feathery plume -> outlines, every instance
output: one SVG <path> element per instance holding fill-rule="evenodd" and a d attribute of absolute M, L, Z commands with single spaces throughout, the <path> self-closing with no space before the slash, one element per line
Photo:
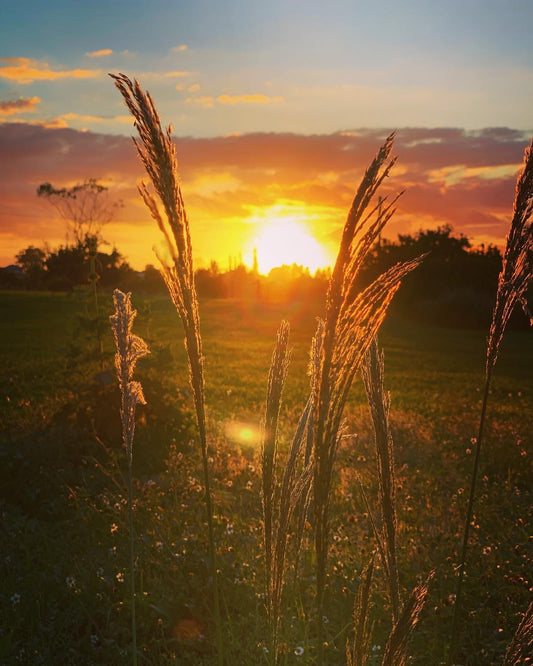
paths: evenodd
<path fill-rule="evenodd" d="M 138 381 L 132 379 L 137 360 L 150 352 L 144 340 L 132 333 L 132 327 L 137 311 L 132 309 L 130 293 L 126 294 L 116 288 L 113 293 L 115 312 L 110 318 L 111 326 L 114 334 L 117 350 L 115 354 L 115 364 L 122 397 L 121 406 L 121 415 L 123 439 L 129 463 L 132 461 L 133 442 L 135 426 L 135 413 L 137 404 L 146 404 L 141 385 Z"/>
<path fill-rule="evenodd" d="M 517 181 L 515 199 L 513 209 L 513 216 L 508 234 L 502 267 L 499 277 L 497 294 L 490 331 L 487 353 L 486 366 L 487 374 L 496 363 L 499 347 L 511 314 L 517 304 L 521 304 L 533 325 L 533 318 L 527 307 L 526 299 L 528 287 L 533 278 L 533 139 L 524 154 L 524 167 Z"/>
<path fill-rule="evenodd" d="M 533 139 L 525 151 L 523 169 L 518 178 L 513 209 L 513 215 L 507 239 L 501 272 L 499 276 L 497 293 L 487 347 L 484 388 L 473 468 L 471 476 L 470 490 L 463 532 L 463 537 L 456 586 L 456 599 L 453 618 L 448 663 L 452 663 L 458 647 L 458 640 L 457 636 L 460 613 L 462 609 L 462 584 L 465 570 L 479 465 L 492 373 L 496 363 L 499 349 L 510 317 L 516 305 L 521 304 L 527 315 L 527 292 L 533 276 Z"/>
<path fill-rule="evenodd" d="M 141 385 L 138 381 L 132 379 L 137 360 L 150 352 L 144 340 L 132 333 L 132 327 L 137 311 L 131 308 L 131 293 L 125 294 L 117 288 L 113 294 L 115 313 L 109 318 L 114 335 L 117 349 L 115 356 L 115 364 L 121 392 L 121 415 L 123 439 L 127 454 L 128 466 L 128 509 L 129 531 L 130 579 L 131 619 L 132 629 L 132 661 L 134 666 L 137 664 L 137 650 L 135 604 L 135 563 L 134 540 L 133 507 L 132 465 L 133 455 L 133 443 L 135 427 L 135 413 L 137 404 L 146 404 Z"/>
<path fill-rule="evenodd" d="M 331 490 L 333 466 L 340 437 L 341 419 L 350 388 L 364 356 L 384 319 L 389 305 L 403 278 L 420 263 L 422 257 L 393 266 L 364 290 L 359 290 L 357 280 L 364 259 L 379 234 L 394 212 L 394 206 L 400 194 L 390 202 L 385 198 L 368 211 L 373 196 L 394 165 L 395 159 L 388 161 L 393 145 L 394 134 L 390 134 L 367 170 L 355 195 L 344 229 L 339 252 L 328 289 L 324 330 L 321 345 L 321 358 L 317 391 L 313 415 L 315 464 L 314 477 L 315 541 L 317 560 L 317 594 L 318 616 L 322 618 L 322 610 L 326 576 L 326 565 L 329 540 L 329 498 Z"/>
<path fill-rule="evenodd" d="M 189 225 L 178 175 L 176 151 L 171 137 L 172 126 L 163 131 L 157 110 L 149 93 L 144 92 L 137 81 L 131 81 L 125 74 L 110 75 L 134 118 L 140 140 L 133 139 L 140 158 L 150 178 L 164 211 L 165 219 L 161 215 L 157 202 L 144 181 L 139 187 L 140 194 L 163 235 L 168 253 L 168 258 L 156 252 L 161 264 L 160 269 L 171 298 L 181 319 L 185 334 L 185 345 L 201 446 L 210 554 L 210 571 L 213 582 L 214 606 L 216 635 L 219 665 L 223 663 L 223 647 L 213 522 L 213 506 L 209 471 L 202 344 L 197 295 L 194 282 L 194 273 Z"/>

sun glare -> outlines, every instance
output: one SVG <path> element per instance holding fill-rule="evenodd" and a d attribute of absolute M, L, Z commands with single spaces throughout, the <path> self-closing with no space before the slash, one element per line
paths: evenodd
<path fill-rule="evenodd" d="M 271 269 L 279 266 L 296 264 L 306 267 L 313 273 L 318 269 L 330 266 L 332 261 L 325 247 L 312 236 L 304 222 L 299 221 L 295 216 L 285 216 L 277 217 L 273 216 L 260 221 L 260 232 L 253 238 L 251 245 L 257 252 L 258 271 L 263 274 L 268 274 Z M 247 254 L 247 263 L 252 264 L 249 258 L 252 254 L 251 250 Z"/>

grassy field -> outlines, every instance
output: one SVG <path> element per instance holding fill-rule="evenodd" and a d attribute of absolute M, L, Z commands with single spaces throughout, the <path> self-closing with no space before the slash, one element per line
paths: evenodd
<path fill-rule="evenodd" d="M 127 534 L 125 460 L 121 445 L 119 394 L 113 370 L 113 345 L 110 330 L 105 335 L 103 360 L 91 354 L 96 338 L 79 322 L 87 307 L 81 294 L 0 293 L 0 402 L 1 514 L 0 664 L 128 664 L 131 639 L 127 588 Z M 380 341 L 385 351 L 385 383 L 392 396 L 391 417 L 396 448 L 400 581 L 404 593 L 431 570 L 437 571 L 411 645 L 412 664 L 443 664 L 453 611 L 454 571 L 464 515 L 483 381 L 486 331 L 433 328 L 395 319 L 385 322 Z M 147 340 L 153 353 L 139 362 L 136 377 L 142 382 L 148 404 L 139 410 L 134 453 L 139 642 L 143 664 L 212 664 L 215 660 L 200 463 L 180 324 L 168 298 L 136 299 L 132 302 L 139 312 L 133 331 Z M 215 522 L 226 648 L 230 664 L 268 663 L 261 533 L 259 440 L 269 363 L 280 319 L 291 323 L 292 357 L 282 411 L 282 441 L 289 441 L 308 394 L 307 356 L 321 306 L 296 304 L 282 306 L 215 300 L 201 303 L 210 440 L 213 451 Z M 532 552 L 529 532 L 532 516 L 531 423 L 533 419 L 533 348 L 529 331 L 511 331 L 506 335 L 492 384 L 465 593 L 461 664 L 499 664 L 531 595 Z M 327 663 L 344 664 L 344 645 L 351 633 L 353 600 L 362 572 L 375 546 L 358 478 L 374 506 L 377 487 L 373 438 L 362 382 L 356 382 L 346 415 L 348 436 L 343 440 L 334 476 L 335 486 L 327 600 Z M 282 627 L 282 664 L 316 664 L 316 642 L 312 630 L 313 550 L 308 525 L 301 571 L 295 579 L 289 571 Z M 384 584 L 378 567 L 374 593 L 372 661 L 378 665 L 389 624 Z M 111 296 L 102 296 L 104 307 L 111 311 Z"/>

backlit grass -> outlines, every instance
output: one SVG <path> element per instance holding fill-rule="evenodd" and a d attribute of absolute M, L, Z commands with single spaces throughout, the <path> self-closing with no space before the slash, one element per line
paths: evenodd
<path fill-rule="evenodd" d="M 1 663 L 129 663 L 130 632 L 125 575 L 127 565 L 126 462 L 121 447 L 118 386 L 99 375 L 98 361 L 69 355 L 80 309 L 79 299 L 57 294 L 3 293 L 0 297 L 1 424 L 2 494 L 0 625 L 5 628 L 0 641 Z M 443 659 L 453 610 L 454 574 L 479 407 L 486 333 L 482 331 L 424 328 L 394 318 L 386 323 L 379 340 L 385 351 L 385 386 L 392 391 L 391 419 L 397 454 L 398 559 L 401 589 L 410 589 L 420 573 L 437 570 L 411 649 L 416 664 L 438 664 Z M 140 311 L 134 330 L 149 342 L 153 354 L 137 364 L 149 405 L 139 410 L 134 453 L 139 594 L 138 641 L 145 664 L 215 663 L 212 609 L 207 587 L 205 560 L 208 549 L 205 534 L 200 461 L 196 444 L 181 332 L 172 306 L 165 297 L 150 300 L 150 308 L 133 294 L 133 305 Z M 321 305 L 278 308 L 233 301 L 201 302 L 209 428 L 214 447 L 215 528 L 220 561 L 223 620 L 231 664 L 261 663 L 268 640 L 264 620 L 258 457 L 259 434 L 268 366 L 276 331 L 283 316 L 290 321 L 293 352 L 281 414 L 282 445 L 288 441 L 308 394 L 307 353 Z M 499 664 L 530 596 L 531 553 L 528 540 L 531 521 L 531 423 L 533 415 L 532 347 L 528 332 L 509 331 L 504 342 L 490 395 L 486 445 L 482 462 L 471 549 L 471 571 L 465 582 L 465 606 L 468 610 L 461 664 Z M 361 381 L 355 383 L 348 409 L 349 432 L 358 435 L 344 440 L 334 481 L 330 586 L 326 628 L 330 663 L 344 663 L 344 643 L 349 634 L 354 594 L 374 543 L 355 473 L 360 475 L 371 498 L 376 488 L 371 426 Z M 310 552 L 306 549 L 301 576 L 294 582 L 289 574 L 279 641 L 287 663 L 315 663 L 317 652 L 306 621 L 314 575 Z M 388 610 L 377 604 L 374 655 L 378 664 Z M 111 332 L 105 341 L 111 377 Z M 376 576 L 378 590 L 385 585 L 378 569 Z"/>

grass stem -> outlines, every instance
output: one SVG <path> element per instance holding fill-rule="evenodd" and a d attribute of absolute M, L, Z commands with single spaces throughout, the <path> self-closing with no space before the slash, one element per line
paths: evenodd
<path fill-rule="evenodd" d="M 137 666 L 137 643 L 136 620 L 136 613 L 135 574 L 135 561 L 134 538 L 133 503 L 132 463 L 131 457 L 128 462 L 128 510 L 129 532 L 129 558 L 130 580 L 131 610 L 132 649 L 132 660 L 133 666 Z"/>

